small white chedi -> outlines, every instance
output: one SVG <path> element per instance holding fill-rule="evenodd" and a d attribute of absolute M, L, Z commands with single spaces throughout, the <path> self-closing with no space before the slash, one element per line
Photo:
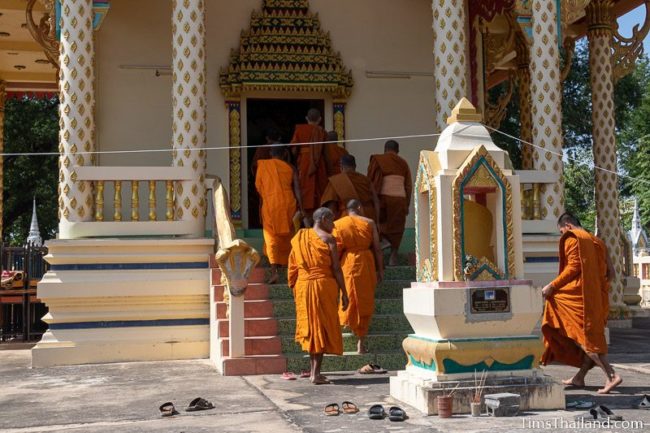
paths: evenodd
<path fill-rule="evenodd" d="M 508 154 L 495 145 L 472 104 L 463 98 L 454 109 L 434 151 L 421 151 L 415 187 L 417 281 L 404 291 L 404 313 L 415 331 L 402 342 L 408 361 L 406 369 L 390 380 L 391 395 L 412 405 L 428 414 L 436 413 L 435 397 L 446 394 L 456 386 L 454 413 L 468 412 L 476 374 L 488 373 L 486 392 L 514 392 L 522 396 L 522 409 L 547 409 L 564 408 L 563 388 L 537 370 L 543 347 L 540 336 L 533 333 L 544 307 L 540 290 L 524 279 L 522 243 L 520 182 L 512 167 Z"/>

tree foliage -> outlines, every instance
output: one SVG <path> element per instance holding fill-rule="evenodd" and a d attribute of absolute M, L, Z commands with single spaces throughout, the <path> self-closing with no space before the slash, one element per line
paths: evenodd
<path fill-rule="evenodd" d="M 37 212 L 41 235 L 45 240 L 54 237 L 58 226 L 57 206 L 58 160 L 57 156 L 5 156 L 4 161 L 4 194 L 3 230 L 2 239 L 12 245 L 23 245 L 28 235 L 32 212 L 32 200 L 36 198 Z M 5 106 L 4 153 L 49 152 L 58 152 L 58 99 L 23 99 L 8 99 Z"/>

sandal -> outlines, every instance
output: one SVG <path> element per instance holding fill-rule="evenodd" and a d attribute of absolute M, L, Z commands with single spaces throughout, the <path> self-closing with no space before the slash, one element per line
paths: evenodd
<path fill-rule="evenodd" d="M 599 419 L 598 412 L 594 409 L 590 409 L 589 412 L 575 416 L 574 419 L 577 421 L 591 421 Z"/>
<path fill-rule="evenodd" d="M 283 374 L 282 372 L 281 378 L 287 380 L 296 380 L 296 375 L 292 372 L 284 372 Z"/>
<path fill-rule="evenodd" d="M 189 405 L 186 409 L 187 412 L 199 411 L 204 410 L 214 409 L 215 407 L 212 403 L 200 397 L 198 397 L 191 401 Z"/>
<path fill-rule="evenodd" d="M 339 409 L 339 405 L 336 403 L 331 403 L 327 405 L 326 405 L 324 409 L 324 412 L 326 416 L 338 416 L 340 412 Z"/>
<path fill-rule="evenodd" d="M 161 416 L 166 417 L 167 417 L 179 414 L 178 413 L 175 408 L 173 403 L 171 402 L 167 402 L 162 404 L 159 408 L 160 412 L 161 412 Z"/>
<path fill-rule="evenodd" d="M 356 371 L 361 374 L 384 374 L 388 371 L 379 366 L 378 364 L 370 363 L 368 363 Z"/>
<path fill-rule="evenodd" d="M 342 404 L 342 408 L 344 413 L 349 414 L 353 414 L 359 412 L 357 405 L 352 402 L 348 401 L 344 401 Z"/>
<path fill-rule="evenodd" d="M 596 408 L 599 418 L 606 418 L 613 421 L 622 421 L 623 417 L 619 415 L 614 414 L 613 411 L 604 405 L 601 405 Z"/>
<path fill-rule="evenodd" d="M 406 414 L 405 412 L 402 408 L 395 406 L 389 408 L 389 419 L 390 421 L 399 422 L 404 421 L 406 418 Z"/>
<path fill-rule="evenodd" d="M 385 411 L 382 405 L 378 404 L 374 405 L 369 408 L 368 415 L 370 419 L 378 420 L 383 419 L 386 415 Z"/>

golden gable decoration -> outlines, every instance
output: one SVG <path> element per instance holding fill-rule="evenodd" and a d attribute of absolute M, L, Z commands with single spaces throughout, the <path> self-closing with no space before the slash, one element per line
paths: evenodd
<path fill-rule="evenodd" d="M 262 10 L 252 12 L 249 30 L 242 31 L 239 49 L 231 52 L 229 65 L 220 72 L 220 86 L 226 98 L 238 98 L 242 92 L 263 90 L 301 92 L 320 92 L 330 94 L 336 99 L 346 99 L 350 94 L 353 83 L 351 73 L 342 63 L 340 53 L 333 51 L 329 32 L 322 31 L 318 14 L 310 13 L 308 0 L 264 0 Z"/>

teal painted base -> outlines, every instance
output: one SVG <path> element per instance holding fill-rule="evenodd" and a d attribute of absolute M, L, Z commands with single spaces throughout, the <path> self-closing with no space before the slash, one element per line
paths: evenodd
<path fill-rule="evenodd" d="M 417 361 L 411 354 L 408 355 L 410 364 L 416 367 L 431 371 L 437 371 L 436 364 L 434 360 L 431 361 L 431 364 L 425 364 L 427 363 Z"/>
<path fill-rule="evenodd" d="M 446 374 L 467 373 L 486 370 L 487 371 L 499 371 L 522 370 L 533 369 L 534 355 L 529 355 L 512 364 L 505 364 L 495 361 L 489 366 L 483 361 L 479 363 L 471 365 L 462 365 L 450 359 L 444 359 L 443 362 L 444 369 Z"/>

